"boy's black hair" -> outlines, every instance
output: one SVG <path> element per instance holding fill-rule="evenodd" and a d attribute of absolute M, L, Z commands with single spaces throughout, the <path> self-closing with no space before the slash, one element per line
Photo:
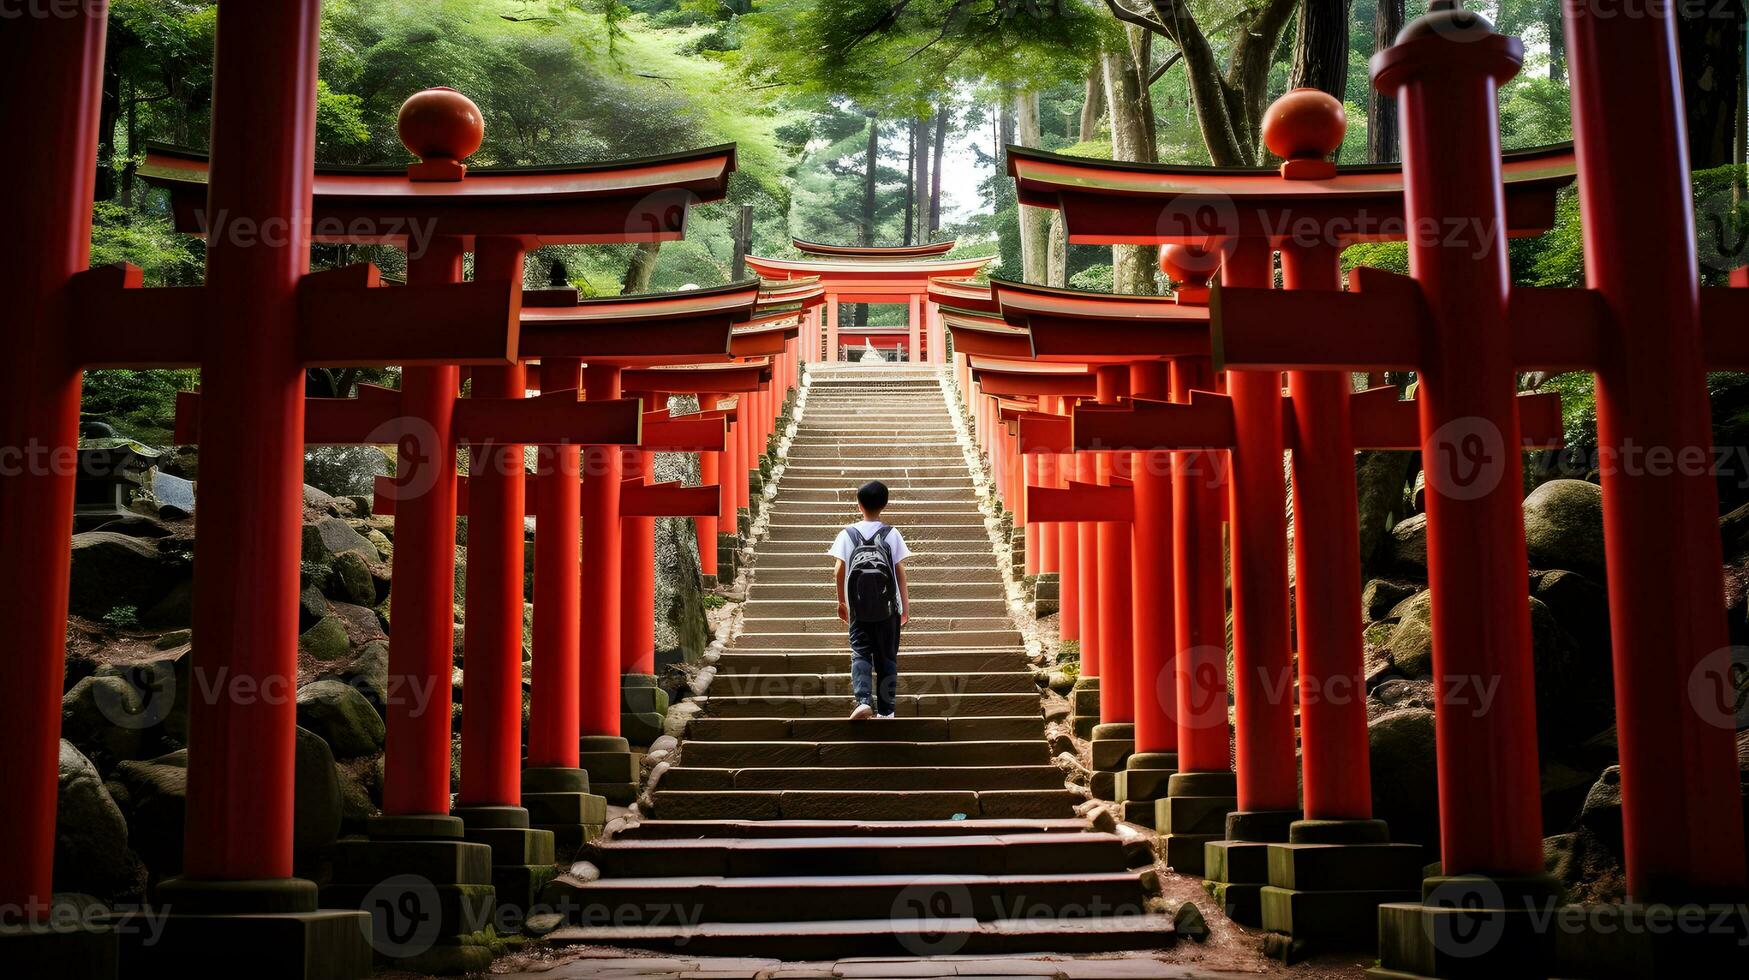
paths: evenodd
<path fill-rule="evenodd" d="M 871 513 L 877 513 L 885 509 L 889 500 L 889 492 L 887 486 L 878 481 L 871 481 L 858 489 L 857 498 L 859 505 Z"/>

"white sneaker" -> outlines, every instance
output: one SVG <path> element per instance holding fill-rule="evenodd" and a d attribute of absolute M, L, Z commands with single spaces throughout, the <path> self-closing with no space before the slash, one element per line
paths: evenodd
<path fill-rule="evenodd" d="M 896 716 L 893 714 L 878 714 L 876 719 L 892 719 Z"/>
<path fill-rule="evenodd" d="M 873 716 L 875 712 L 872 706 L 860 702 L 853 710 L 849 716 L 850 720 L 864 720 Z"/>

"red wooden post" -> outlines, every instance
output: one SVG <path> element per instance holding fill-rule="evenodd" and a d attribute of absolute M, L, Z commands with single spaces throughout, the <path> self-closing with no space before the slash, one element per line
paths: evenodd
<path fill-rule="evenodd" d="M 1674 459 L 1708 459 L 1712 438 L 1697 294 L 1694 218 L 1672 6 L 1654 3 L 1639 17 L 1609 16 L 1584 4 L 1567 2 L 1567 35 L 1588 282 L 1609 309 L 1596 391 L 1599 446 L 1623 450 L 1623 462 L 1601 468 L 1622 786 L 1623 842 L 1629 894 L 1638 903 L 1741 902 L 1745 891 L 1744 816 L 1736 779 L 1732 713 L 1716 692 L 1732 690 L 1732 660 L 1720 607 L 1723 593 L 1715 479 L 1706 466 L 1675 466 L 1668 472 L 1636 472 L 1625 452 L 1636 446 L 1669 452 Z M 1624 63 L 1639 66 L 1630 79 L 1619 70 Z"/>
<path fill-rule="evenodd" d="M 621 674 L 654 676 L 655 521 L 653 517 L 630 516 L 621 518 L 622 549 L 621 554 Z M 654 456 L 649 451 L 634 448 L 625 450 L 622 458 L 624 479 L 648 485 L 654 483 Z M 638 392 L 633 395 L 641 399 L 647 412 L 666 411 L 666 399 L 649 392 Z"/>
<path fill-rule="evenodd" d="M 1024 522 L 1023 529 L 1025 554 L 1024 573 L 1029 576 L 1036 576 L 1043 571 L 1041 548 L 1040 525 L 1023 514 Z M 1024 455 L 1021 462 L 1023 487 L 1021 496 L 1024 501 L 1024 486 L 1039 486 L 1040 459 L 1035 455 Z"/>
<path fill-rule="evenodd" d="M 0 334 L 0 437 L 9 457 L 0 472 L 0 617 L 10 632 L 7 681 L 0 689 L 0 741 L 10 748 L 5 807 L 0 807 L 0 905 L 13 911 L 12 924 L 26 925 L 46 917 L 52 893 L 61 697 L 63 692 L 70 550 L 81 373 L 63 352 L 68 281 L 88 265 L 105 45 L 106 3 L 85 3 L 58 17 L 44 17 L 0 32 L 0 80 L 9 94 L 8 131 L 17 151 L 4 155 L 0 217 L 18 251 L 0 266 L 0 293 L 8 304 L 8 325 Z M 7 962 L 48 968 L 50 964 L 25 958 L 7 949 Z"/>
<path fill-rule="evenodd" d="M 694 519 L 700 557 L 701 573 L 705 578 L 707 588 L 714 589 L 719 583 L 719 532 L 721 508 L 718 513 Z M 720 480 L 722 452 L 700 453 L 700 484 L 716 486 Z M 713 411 L 718 400 L 716 396 L 701 393 L 697 396 L 701 411 Z"/>
<path fill-rule="evenodd" d="M 1122 731 L 1095 732 L 1118 741 L 1132 741 L 1135 712 L 1135 696 L 1133 679 L 1132 528 L 1129 522 L 1106 521 L 1096 525 L 1100 588 L 1098 598 L 1100 670 L 1101 681 L 1100 720 L 1104 726 L 1124 726 Z M 1129 370 L 1126 364 L 1110 364 L 1097 367 L 1098 404 L 1115 405 L 1129 394 Z M 1098 453 L 1100 485 L 1115 485 L 1127 481 L 1128 466 L 1114 467 L 1118 454 Z"/>
<path fill-rule="evenodd" d="M 619 447 L 589 446 L 583 448 L 581 618 L 581 728 L 583 736 L 619 736 L 621 612 L 621 559 L 622 539 L 619 502 L 623 469 Z M 621 398 L 619 366 L 610 362 L 586 364 L 583 374 L 585 397 L 590 400 Z"/>
<path fill-rule="evenodd" d="M 581 564 L 580 560 L 581 518 L 580 448 L 574 445 L 541 446 L 537 460 L 535 512 L 536 518 L 532 681 L 528 741 L 528 768 L 575 770 L 579 767 Z M 543 356 L 540 367 L 540 388 L 543 394 L 581 389 L 581 361 L 576 358 Z"/>
<path fill-rule="evenodd" d="M 1176 637 L 1174 604 L 1166 598 L 1175 595 L 1173 554 L 1176 550 L 1173 536 L 1171 454 L 1161 452 L 1137 453 L 1133 478 L 1135 513 L 1134 517 L 1133 594 L 1150 598 L 1134 604 L 1133 621 L 1135 696 L 1135 753 L 1160 755 L 1177 752 L 1176 699 Z M 1131 366 L 1130 387 L 1132 397 L 1163 400 L 1171 396 L 1169 368 L 1164 361 L 1139 362 Z M 1177 768 L 1159 764 L 1151 768 Z"/>
<path fill-rule="evenodd" d="M 285 226 L 285 234 L 246 240 L 218 233 L 208 241 L 206 286 L 210 300 L 202 351 L 204 455 L 215 463 L 202 474 L 201 522 L 206 531 L 195 545 L 195 576 L 202 589 L 192 625 L 203 639 L 194 669 L 207 676 L 230 678 L 217 697 L 191 700 L 184 874 L 189 881 L 287 879 L 292 873 L 293 772 L 298 578 L 301 543 L 304 367 L 298 352 L 297 287 L 309 264 L 308 216 L 312 186 L 319 1 L 295 0 L 273 5 L 227 3 L 220 14 L 217 34 L 208 214 L 224 214 L 230 228 Z M 272 696 L 245 699 L 233 682 L 253 683 Z M 248 548 L 228 532 L 249 528 Z M 313 885 L 303 906 L 314 908 Z"/>
<path fill-rule="evenodd" d="M 1248 841 L 1283 840 L 1299 809 L 1291 675 L 1285 509 L 1283 505 L 1283 454 L 1282 383 L 1279 371 L 1227 371 L 1236 440 L 1230 455 L 1230 514 L 1234 666 L 1236 814 L 1229 820 L 1228 839 Z M 1234 242 L 1220 269 L 1223 285 L 1267 287 L 1272 279 L 1272 253 L 1266 242 L 1248 237 Z"/>
<path fill-rule="evenodd" d="M 1056 524 L 1060 568 L 1059 591 L 1059 635 L 1062 643 L 1073 641 L 1080 644 L 1083 633 L 1081 614 L 1081 567 L 1079 542 L 1080 528 L 1076 522 L 1063 521 Z M 1069 452 L 1053 456 L 1056 481 L 1055 486 L 1066 488 L 1075 472 L 1074 455 Z M 1069 400 L 1062 397 L 1051 398 L 1055 414 L 1068 415 Z"/>
<path fill-rule="evenodd" d="M 1174 557 L 1178 761 L 1181 773 L 1229 772 L 1229 739 L 1226 712 L 1225 615 L 1221 506 L 1221 465 L 1216 450 L 1181 451 L 1174 454 L 1173 539 L 1177 546 Z M 1173 389 L 1180 400 L 1187 401 L 1192 390 L 1217 391 L 1220 386 L 1208 358 L 1183 358 L 1173 361 Z"/>
<path fill-rule="evenodd" d="M 450 807 L 451 674 L 453 666 L 453 605 L 456 509 L 455 473 L 456 443 L 451 425 L 459 386 L 459 368 L 447 366 L 408 366 L 402 375 L 402 405 L 409 418 L 421 420 L 399 442 L 396 475 L 401 495 L 396 504 L 397 576 L 390 598 L 395 643 L 391 644 L 389 675 L 410 690 L 430 690 L 429 700 L 402 699 L 386 706 L 384 816 L 448 815 Z M 462 281 L 463 242 L 458 238 L 442 236 L 432 240 L 425 255 L 409 256 L 408 283 L 430 285 Z M 214 400 L 210 390 L 203 392 L 203 409 L 210 414 Z M 210 443 L 209 414 L 201 421 L 204 438 Z"/>
<path fill-rule="evenodd" d="M 1361 622 L 1352 612 L 1360 607 L 1361 569 L 1349 376 L 1343 371 L 1291 371 L 1289 377 L 1294 432 L 1293 471 L 1294 545 L 1305 816 L 1309 821 L 1370 820 L 1372 807 Z M 1340 289 L 1339 251 L 1334 245 L 1285 244 L 1281 252 L 1285 289 L 1334 290 Z"/>
<path fill-rule="evenodd" d="M 1077 525 L 1076 543 L 1079 578 L 1078 583 L 1081 659 L 1080 677 L 1084 679 L 1098 678 L 1101 674 L 1102 637 L 1099 620 L 1100 567 L 1098 525 L 1091 522 L 1082 522 Z M 1073 480 L 1088 484 L 1097 484 L 1097 463 L 1094 453 L 1073 453 Z"/>
<path fill-rule="evenodd" d="M 524 520 L 524 446 L 489 442 L 470 445 L 470 462 L 464 644 L 466 709 L 462 718 L 461 781 L 457 804 L 470 810 L 521 807 Z M 517 239 L 485 238 L 477 242 L 475 279 L 523 282 L 523 245 Z M 527 389 L 526 369 L 519 363 L 503 366 L 478 366 L 472 369 L 472 397 L 482 399 L 524 399 Z M 520 811 L 519 820 L 526 827 L 527 811 Z M 503 826 L 486 817 L 484 826 Z"/>
<path fill-rule="evenodd" d="M 1037 531 L 1038 574 L 1056 574 L 1060 571 L 1059 540 L 1059 531 L 1055 522 L 1029 521 L 1029 531 Z M 1057 455 L 1048 453 L 1036 455 L 1036 472 L 1029 485 L 1041 487 L 1055 487 L 1059 485 Z M 1045 411 L 1049 398 L 1040 398 L 1040 410 Z M 1029 538 L 1029 555 L 1033 544 Z"/>
<path fill-rule="evenodd" d="M 1430 324 L 1422 340 L 1420 383 L 1423 455 L 1427 467 L 1428 565 L 1432 596 L 1443 873 L 1525 879 L 1542 873 L 1541 808 L 1529 631 L 1515 374 L 1506 313 L 1509 282 L 1496 108 L 1497 86 L 1520 70 L 1522 44 L 1477 28 L 1473 15 L 1445 9 L 1408 26 L 1396 45 L 1374 57 L 1374 85 L 1398 98 L 1402 115 L 1407 227 L 1424 230 L 1409 241 L 1410 268 L 1425 298 Z M 1479 685 L 1496 686 L 1488 710 L 1477 709 Z"/>

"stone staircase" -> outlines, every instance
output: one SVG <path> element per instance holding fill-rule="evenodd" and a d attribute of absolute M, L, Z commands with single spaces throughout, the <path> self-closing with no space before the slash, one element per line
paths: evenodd
<path fill-rule="evenodd" d="M 892 365 L 814 369 L 757 555 L 738 640 L 722 655 L 703 710 L 652 795 L 653 813 L 593 849 L 602 878 L 585 883 L 563 878 L 547 897 L 570 907 L 573 924 L 550 937 L 561 942 L 805 960 L 855 955 L 1110 951 L 1164 947 L 1172 942 L 1170 918 L 1146 913 L 1148 894 L 1119 837 L 1088 831 L 1043 740 L 1039 690 L 1024 654 L 961 443 L 936 373 Z M 852 722 L 848 644 L 837 614 L 826 549 L 839 528 L 855 517 L 854 489 L 872 478 L 889 484 L 893 502 L 883 517 L 901 528 L 916 554 L 907 563 L 914 612 L 904 634 L 897 718 Z"/>

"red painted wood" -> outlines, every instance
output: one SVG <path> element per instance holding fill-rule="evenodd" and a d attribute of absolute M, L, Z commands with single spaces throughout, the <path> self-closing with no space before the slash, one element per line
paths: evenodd
<path fill-rule="evenodd" d="M 524 528 L 524 445 L 488 438 L 470 444 L 464 651 L 465 660 L 459 803 L 469 806 L 519 806 L 521 793 Z M 457 406 L 456 429 L 464 433 L 463 406 L 493 403 L 506 410 L 528 409 L 526 370 L 519 363 L 501 367 L 479 366 L 472 370 L 471 398 Z M 474 260 L 477 280 L 522 283 L 524 254 L 519 240 L 497 238 L 481 240 Z"/>
<path fill-rule="evenodd" d="M 1131 522 L 1108 519 L 1096 524 L 1100 588 L 1097 605 L 1099 615 L 1101 671 L 1100 718 L 1102 723 L 1130 723 L 1135 718 L 1135 687 L 1133 673 L 1132 547 L 1133 533 Z M 1114 406 L 1129 394 L 1129 371 L 1127 365 L 1102 365 L 1097 372 L 1098 404 Z M 1128 474 L 1130 466 L 1114 467 L 1120 457 L 1127 463 L 1127 454 L 1095 454 L 1100 484 L 1111 490 L 1123 490 L 1126 496 L 1132 496 L 1131 487 L 1112 486 L 1114 477 Z M 1129 516 L 1133 518 L 1133 500 Z"/>
<path fill-rule="evenodd" d="M 582 568 L 580 580 L 580 726 L 582 736 L 618 736 L 620 728 L 622 538 L 620 517 L 621 449 L 616 446 L 585 446 L 582 450 Z M 583 372 L 584 396 L 590 400 L 621 398 L 621 367 L 611 362 L 588 363 Z"/>
<path fill-rule="evenodd" d="M 298 356 L 297 285 L 309 266 L 307 230 L 296 218 L 309 212 L 313 165 L 320 4 L 315 0 L 292 0 L 278 5 L 224 3 L 217 24 L 209 209 L 258 228 L 284 227 L 285 234 L 251 239 L 220 235 L 208 243 L 206 285 L 210 301 L 202 340 L 204 456 L 211 462 L 202 478 L 201 533 L 195 544 L 195 580 L 201 584 L 192 626 L 203 638 L 193 669 L 218 687 L 214 696 L 190 700 L 184 875 L 197 879 L 284 878 L 292 874 L 297 606 L 302 524 L 303 368 Z"/>
<path fill-rule="evenodd" d="M 624 482 L 620 487 L 621 576 L 620 669 L 624 674 L 654 674 L 655 524 L 654 517 L 628 511 L 625 498 L 626 487 L 653 484 L 654 457 L 647 449 L 626 450 L 622 456 Z M 666 400 L 651 393 L 636 392 L 646 406 L 664 404 Z"/>
<path fill-rule="evenodd" d="M 1059 547 L 1059 530 L 1055 522 L 1048 520 L 1029 505 L 1029 529 L 1036 529 L 1038 537 L 1039 571 L 1043 573 L 1056 573 L 1060 570 Z M 1032 486 L 1044 488 L 1055 487 L 1058 482 L 1058 458 L 1056 454 L 1042 453 L 1035 456 L 1028 454 L 1029 461 L 1036 458 L 1036 476 L 1030 482 Z"/>
<path fill-rule="evenodd" d="M 1176 721 L 1176 633 L 1173 518 L 1173 485 L 1169 452 L 1136 452 L 1132 472 L 1134 546 L 1132 556 L 1133 595 L 1147 598 L 1133 604 L 1133 663 L 1135 706 L 1135 752 L 1175 752 L 1178 744 Z M 1130 390 L 1132 398 L 1166 399 L 1170 394 L 1169 372 L 1165 362 L 1147 361 L 1130 366 Z"/>
<path fill-rule="evenodd" d="M 1229 454 L 1228 502 L 1232 589 L 1233 645 L 1234 752 L 1238 809 L 1245 812 L 1298 810 L 1290 638 L 1286 516 L 1283 504 L 1283 459 L 1282 380 L 1278 371 L 1230 371 L 1225 374 L 1236 440 Z M 1265 241 L 1249 240 L 1238 243 L 1221 267 L 1222 284 L 1267 287 L 1273 275 L 1273 256 Z M 1352 616 L 1359 603 L 1343 608 Z"/>
<path fill-rule="evenodd" d="M 1372 804 L 1361 621 L 1352 611 L 1361 608 L 1361 568 L 1349 374 L 1333 371 L 1293 371 L 1288 373 L 1292 400 L 1294 545 L 1305 818 L 1313 820 L 1371 819 Z M 1310 290 L 1335 291 L 1341 288 L 1339 254 L 1335 248 L 1289 244 L 1281 251 L 1285 289 L 1297 295 Z M 1395 397 L 1395 388 L 1386 388 L 1380 394 Z M 1392 401 L 1385 410 L 1410 403 Z"/>
<path fill-rule="evenodd" d="M 579 703 L 581 486 L 579 473 L 580 449 L 574 445 L 542 446 L 538 452 L 536 476 L 528 485 L 535 499 L 526 505 L 536 516 L 534 594 L 530 707 L 527 760 L 530 767 L 577 768 L 579 760 Z M 580 390 L 582 364 L 574 358 L 543 358 L 539 379 L 542 395 Z"/>
<path fill-rule="evenodd" d="M 1716 479 L 1705 466 L 1639 471 L 1627 463 L 1603 467 L 1604 520 L 1622 782 L 1624 847 L 1629 893 L 1636 902 L 1740 902 L 1746 882 L 1742 802 L 1731 773 L 1736 760 L 1730 704 L 1732 654 L 1720 607 L 1723 593 Z M 1596 386 L 1599 445 L 1661 449 L 1680 458 L 1708 460 L 1712 436 L 1698 304 L 1693 207 L 1673 10 L 1658 4 L 1631 22 L 1573 2 L 1565 4 L 1588 283 L 1610 311 Z M 1631 82 L 1619 71 L 1622 64 L 1638 65 Z M 1739 317 L 1732 332 L 1741 336 L 1745 321 Z"/>
<path fill-rule="evenodd" d="M 1076 538 L 1079 579 L 1078 601 L 1079 610 L 1081 659 L 1080 676 L 1100 677 L 1102 673 L 1103 632 L 1100 623 L 1100 591 L 1102 586 L 1098 526 L 1095 522 L 1083 521 L 1078 525 Z M 1096 454 L 1076 453 L 1072 455 L 1074 479 L 1084 484 L 1097 484 L 1098 478 Z"/>
<path fill-rule="evenodd" d="M 1443 867 L 1446 874 L 1532 875 L 1542 872 L 1541 810 L 1526 582 L 1514 370 L 1507 313 L 1508 271 L 1496 108 L 1497 84 L 1517 73 L 1522 62 L 1522 45 L 1497 35 L 1457 40 L 1434 34 L 1398 44 L 1374 57 L 1374 86 L 1399 100 L 1405 168 L 1405 213 L 1411 226 L 1450 229 L 1450 234 L 1418 236 L 1409 243 L 1410 270 L 1422 288 L 1430 317 L 1420 368 L 1423 456 L 1427 468 L 1428 560 L 1433 612 L 1437 742 Z M 1486 711 L 1477 704 L 1480 685 L 1495 685 L 1494 696 Z"/>
<path fill-rule="evenodd" d="M 1176 722 L 1178 729 L 1178 761 L 1181 772 L 1224 771 L 1230 767 L 1227 710 L 1224 574 L 1221 509 L 1224 492 L 1220 472 L 1224 464 L 1217 451 L 1197 450 L 1173 453 L 1173 504 Z M 1175 397 L 1186 401 L 1192 389 L 1215 390 L 1219 381 L 1206 359 L 1182 359 L 1172 363 Z"/>
<path fill-rule="evenodd" d="M 414 423 L 398 444 L 396 518 L 396 575 L 390 598 L 395 643 L 391 644 L 389 676 L 407 689 L 430 693 L 423 702 L 411 698 L 387 705 L 386 718 L 384 813 L 391 815 L 442 814 L 449 813 L 451 671 L 453 666 L 453 616 L 455 519 L 458 513 L 455 472 L 456 444 L 452 424 L 459 387 L 459 370 L 452 366 L 406 368 L 402 383 L 402 408 Z M 409 280 L 420 285 L 461 281 L 462 241 L 440 236 L 424 255 L 409 259 Z"/>
<path fill-rule="evenodd" d="M 72 524 L 81 374 L 66 357 L 65 332 L 78 323 L 68 319 L 63 289 L 88 263 L 104 57 L 106 5 L 93 3 L 66 10 L 64 16 L 13 24 L 0 34 L 0 79 L 9 95 L 6 130 L 16 146 L 0 158 L 0 173 L 9 192 L 0 198 L 0 218 L 16 251 L 0 268 L 0 292 L 7 304 L 7 325 L 0 333 L 0 444 L 16 455 L 0 471 L 0 618 L 9 634 L 5 685 L 0 685 L 0 742 L 7 746 L 6 806 L 0 808 L 0 901 L 17 925 L 45 918 L 51 898 L 69 579 L 69 530 Z M 282 827 L 276 815 L 265 832 Z M 286 856 L 276 847 L 271 861 Z"/>

